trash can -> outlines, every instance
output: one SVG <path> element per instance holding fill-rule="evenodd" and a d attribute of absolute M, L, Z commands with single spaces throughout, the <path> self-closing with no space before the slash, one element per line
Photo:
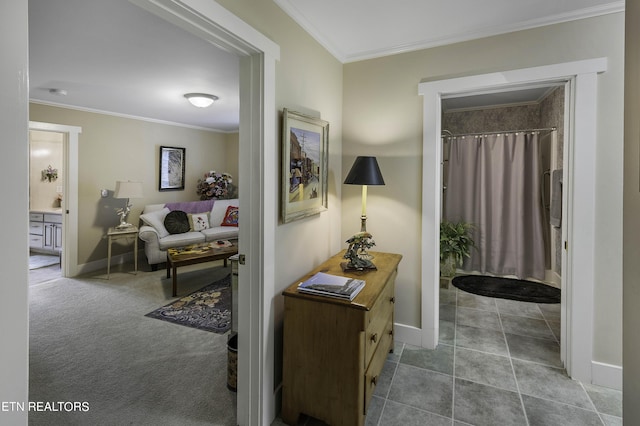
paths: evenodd
<path fill-rule="evenodd" d="M 237 387 L 237 367 L 238 363 L 237 350 L 238 347 L 237 334 L 235 334 L 229 338 L 227 346 L 228 350 L 228 356 L 227 379 L 227 388 L 232 391 L 236 393 Z"/>

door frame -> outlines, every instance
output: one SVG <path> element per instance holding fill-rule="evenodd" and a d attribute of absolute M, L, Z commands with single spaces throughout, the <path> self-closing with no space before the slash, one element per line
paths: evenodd
<path fill-rule="evenodd" d="M 29 130 L 52 132 L 63 134 L 63 196 L 62 206 L 63 210 L 62 219 L 62 255 L 61 270 L 63 278 L 76 276 L 79 272 L 77 251 L 78 243 L 78 163 L 79 135 L 82 131 L 81 127 L 42 122 L 29 121 Z"/>
<path fill-rule="evenodd" d="M 277 143 L 277 115 L 275 89 L 275 67 L 280 55 L 279 46 L 213 0 L 129 0 L 134 3 L 222 49 L 240 56 L 240 92 L 239 171 L 243 187 L 239 197 L 242 231 L 239 235 L 239 252 L 246 259 L 239 264 L 239 293 L 237 425 L 270 424 L 276 415 L 276 404 L 273 368 L 274 359 L 272 300 L 275 296 L 275 229 L 277 222 Z"/>
<path fill-rule="evenodd" d="M 569 249 L 563 250 L 562 277 L 563 285 L 561 317 L 561 356 L 570 377 L 588 383 L 592 378 L 594 275 L 595 233 L 572 231 L 582 229 L 593 229 L 595 222 L 595 164 L 597 109 L 597 74 L 607 71 L 607 58 L 597 58 L 586 60 L 494 73 L 419 83 L 419 94 L 423 96 L 422 269 L 422 316 L 419 340 L 422 347 L 434 349 L 437 345 L 439 336 L 439 229 L 441 206 L 441 178 L 440 167 L 442 155 L 441 138 L 441 101 L 443 97 L 451 97 L 465 93 L 492 90 L 498 91 L 522 85 L 567 81 L 569 105 L 565 131 L 565 154 L 563 206 L 564 212 L 563 241 Z"/>

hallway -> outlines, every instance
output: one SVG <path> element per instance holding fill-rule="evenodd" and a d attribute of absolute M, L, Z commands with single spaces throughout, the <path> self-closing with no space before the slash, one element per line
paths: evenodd
<path fill-rule="evenodd" d="M 447 425 L 577 425 L 622 425 L 622 392 L 582 383 L 569 379 L 561 366 L 559 338 L 560 328 L 560 305 L 536 304 L 477 296 L 451 287 L 440 290 L 440 344 L 436 350 L 428 350 L 396 342 L 394 353 L 389 356 L 369 408 L 366 424 L 370 426 Z M 302 419 L 300 424 L 311 425 L 324 424 L 313 419 Z M 274 425 L 281 425 L 277 419 Z"/>

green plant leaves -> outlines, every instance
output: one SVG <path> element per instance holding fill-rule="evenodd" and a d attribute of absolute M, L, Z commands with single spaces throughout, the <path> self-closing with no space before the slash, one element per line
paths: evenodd
<path fill-rule="evenodd" d="M 464 222 L 451 223 L 453 222 L 443 221 L 440 225 L 440 260 L 443 261 L 452 256 L 458 265 L 462 264 L 465 257 L 470 257 L 470 249 L 476 246 L 470 235 L 470 231 L 474 225 Z"/>

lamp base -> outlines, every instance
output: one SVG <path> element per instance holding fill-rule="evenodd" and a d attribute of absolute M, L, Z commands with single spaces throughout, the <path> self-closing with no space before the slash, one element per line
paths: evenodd
<path fill-rule="evenodd" d="M 373 256 L 369 255 L 367 251 L 370 248 L 375 245 L 371 234 L 367 232 L 359 232 L 346 241 L 349 245 L 343 257 L 349 261 L 344 263 L 345 267 L 341 264 L 343 271 L 352 270 L 358 270 L 360 271 L 377 269 L 371 260 Z"/>
<path fill-rule="evenodd" d="M 362 266 L 354 265 L 349 262 L 341 262 L 340 265 L 342 269 L 343 272 L 363 271 L 376 270 L 377 270 L 377 268 L 374 264 L 369 261 L 368 265 Z"/>
<path fill-rule="evenodd" d="M 116 229 L 119 230 L 130 228 L 134 226 L 134 225 L 125 222 L 121 222 L 117 227 L 116 225 Z"/>

